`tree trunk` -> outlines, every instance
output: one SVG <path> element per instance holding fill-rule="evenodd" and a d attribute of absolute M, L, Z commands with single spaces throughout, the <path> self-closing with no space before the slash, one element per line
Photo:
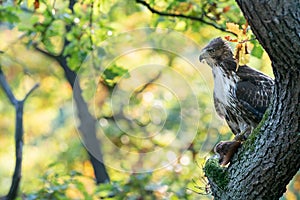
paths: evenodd
<path fill-rule="evenodd" d="M 37 46 L 34 46 L 36 50 L 51 58 L 56 60 L 59 63 L 63 70 L 66 78 L 71 87 L 72 87 L 74 100 L 76 105 L 78 118 L 80 123 L 78 128 L 81 134 L 82 138 L 90 159 L 94 172 L 97 184 L 110 182 L 110 179 L 105 166 L 103 162 L 103 157 L 101 147 L 101 143 L 96 135 L 96 120 L 89 111 L 87 104 L 82 96 L 82 92 L 76 72 L 74 71 L 68 66 L 67 57 L 69 56 L 63 55 L 64 49 L 71 43 L 65 36 L 64 40 L 64 44 L 60 55 L 54 55 L 48 52 L 41 49 Z M 77 1 L 75 0 L 69 0 L 69 4 L 68 8 L 74 13 L 74 7 Z M 75 24 L 67 24 L 65 27 L 67 33 L 71 31 L 71 27 Z"/>
<path fill-rule="evenodd" d="M 92 164 L 97 184 L 102 183 L 106 183 L 110 181 L 110 179 L 105 166 L 103 162 L 103 157 L 100 144 L 101 144 L 99 140 L 96 136 L 96 120 L 90 113 L 87 105 L 85 101 L 82 96 L 82 92 L 77 75 L 77 74 L 68 67 L 66 57 L 64 56 L 58 56 L 56 59 L 64 71 L 66 79 L 67 79 L 73 90 L 73 95 L 75 103 L 80 124 L 78 128 L 80 132 L 85 146 L 89 156 L 91 164 Z"/>
<path fill-rule="evenodd" d="M 16 122 L 15 133 L 15 154 L 16 160 L 15 167 L 10 188 L 10 189 L 7 195 L 3 197 L 0 197 L 1 200 L 8 200 L 15 199 L 17 196 L 21 179 L 22 175 L 23 145 L 23 136 L 24 132 L 23 127 L 23 114 L 24 104 L 26 100 L 33 91 L 38 87 L 39 87 L 39 84 L 36 84 L 25 96 L 23 100 L 17 100 L 14 95 L 8 83 L 7 82 L 0 65 L 0 85 L 4 91 L 10 102 L 14 107 L 16 112 L 16 117 L 15 124 Z"/>
<path fill-rule="evenodd" d="M 212 192 L 215 198 L 224 200 L 229 199 L 240 200 L 268 199 L 272 200 L 280 198 L 286 190 L 286 186 L 300 168 L 300 63 L 300 1 L 290 0 L 281 1 L 269 0 L 254 0 L 250 1 L 246 0 L 236 0 L 243 12 L 257 38 L 270 56 L 275 77 L 275 86 L 273 96 L 273 101 L 268 110 L 266 115 L 259 126 L 247 140 L 239 151 L 234 157 L 229 167 L 222 170 L 227 174 L 221 178 L 227 177 L 226 184 L 221 187 L 219 183 L 216 179 L 208 176 L 212 188 Z"/>
<path fill-rule="evenodd" d="M 101 149 L 102 146 L 100 141 L 96 135 L 96 125 L 97 121 L 90 113 L 87 105 L 82 96 L 82 91 L 77 78 L 73 86 L 73 95 L 77 109 L 78 117 L 80 121 L 80 124 L 78 128 L 81 134 L 82 139 L 87 151 L 90 158 L 91 163 L 93 167 L 97 185 L 98 183 L 109 183 L 110 179 L 103 161 L 103 157 Z"/>

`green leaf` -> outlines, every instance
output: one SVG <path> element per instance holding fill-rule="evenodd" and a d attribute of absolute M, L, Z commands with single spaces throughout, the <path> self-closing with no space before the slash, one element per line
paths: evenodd
<path fill-rule="evenodd" d="M 255 44 L 254 47 L 251 52 L 251 55 L 255 57 L 260 58 L 262 57 L 263 53 L 264 52 L 262 48 L 259 44 Z"/>
<path fill-rule="evenodd" d="M 127 69 L 124 68 L 116 65 L 117 64 L 114 64 L 107 68 L 106 68 L 102 75 L 102 77 L 104 81 L 107 85 L 112 87 L 118 82 L 119 78 L 123 77 L 126 78 L 130 77 L 130 76 Z"/>
<path fill-rule="evenodd" d="M 16 9 L 15 9 L 11 7 L 5 7 L 1 6 L 0 9 L 0 21 L 3 22 L 16 23 L 20 21 L 19 17 L 14 13 L 16 13 Z"/>

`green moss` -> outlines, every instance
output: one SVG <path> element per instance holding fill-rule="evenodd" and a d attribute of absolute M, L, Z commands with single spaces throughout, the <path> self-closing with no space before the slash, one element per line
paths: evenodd
<path fill-rule="evenodd" d="M 220 160 L 213 158 L 211 158 L 207 160 L 204 167 L 204 172 L 207 177 L 212 181 L 221 189 L 225 189 L 229 181 L 228 172 L 227 174 L 226 168 L 220 166 L 219 161 Z"/>
<path fill-rule="evenodd" d="M 258 125 L 252 132 L 248 137 L 246 141 L 245 141 L 243 145 L 245 148 L 246 149 L 254 150 L 254 142 L 259 134 L 261 133 L 261 129 L 262 127 L 265 123 L 268 118 L 269 114 L 270 114 L 270 110 L 268 109 L 267 109 L 262 119 Z"/>

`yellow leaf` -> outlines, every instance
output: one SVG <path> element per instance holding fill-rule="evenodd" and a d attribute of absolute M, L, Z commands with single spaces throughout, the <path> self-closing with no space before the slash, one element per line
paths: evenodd
<path fill-rule="evenodd" d="M 234 23 L 226 23 L 227 30 L 237 35 L 238 38 L 242 36 L 243 35 L 243 31 L 240 29 L 239 25 L 238 25 Z"/>
<path fill-rule="evenodd" d="M 242 42 L 242 47 L 241 49 L 239 59 L 240 57 L 239 62 L 239 64 L 242 65 L 247 65 L 245 64 L 249 63 L 250 57 L 250 53 L 249 53 L 253 46 L 254 45 L 249 44 L 251 43 L 245 42 L 243 44 Z"/>
<path fill-rule="evenodd" d="M 248 25 L 247 23 L 242 26 L 242 28 L 238 27 L 240 26 L 234 23 L 226 23 L 227 30 L 226 28 L 226 30 L 236 34 L 237 38 L 238 39 L 234 39 L 230 38 L 230 36 L 225 37 L 226 40 L 233 42 L 237 42 L 237 44 L 235 48 L 234 56 L 237 62 L 237 66 L 236 71 L 237 71 L 239 66 L 241 65 L 245 65 L 249 62 L 250 56 L 248 46 L 248 40 L 247 31 Z"/>
<path fill-rule="evenodd" d="M 244 51 L 241 51 L 240 53 L 240 57 L 239 64 L 241 65 L 245 65 L 249 62 L 250 56 L 249 54 L 245 54 Z"/>

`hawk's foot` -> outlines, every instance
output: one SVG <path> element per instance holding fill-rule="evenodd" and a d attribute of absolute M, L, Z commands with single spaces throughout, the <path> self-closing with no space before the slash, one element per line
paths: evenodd
<path fill-rule="evenodd" d="M 221 141 L 216 145 L 214 149 L 215 153 L 219 155 L 219 163 L 224 166 L 228 164 L 233 156 L 237 151 L 238 148 L 240 147 L 241 143 L 240 141 Z"/>

